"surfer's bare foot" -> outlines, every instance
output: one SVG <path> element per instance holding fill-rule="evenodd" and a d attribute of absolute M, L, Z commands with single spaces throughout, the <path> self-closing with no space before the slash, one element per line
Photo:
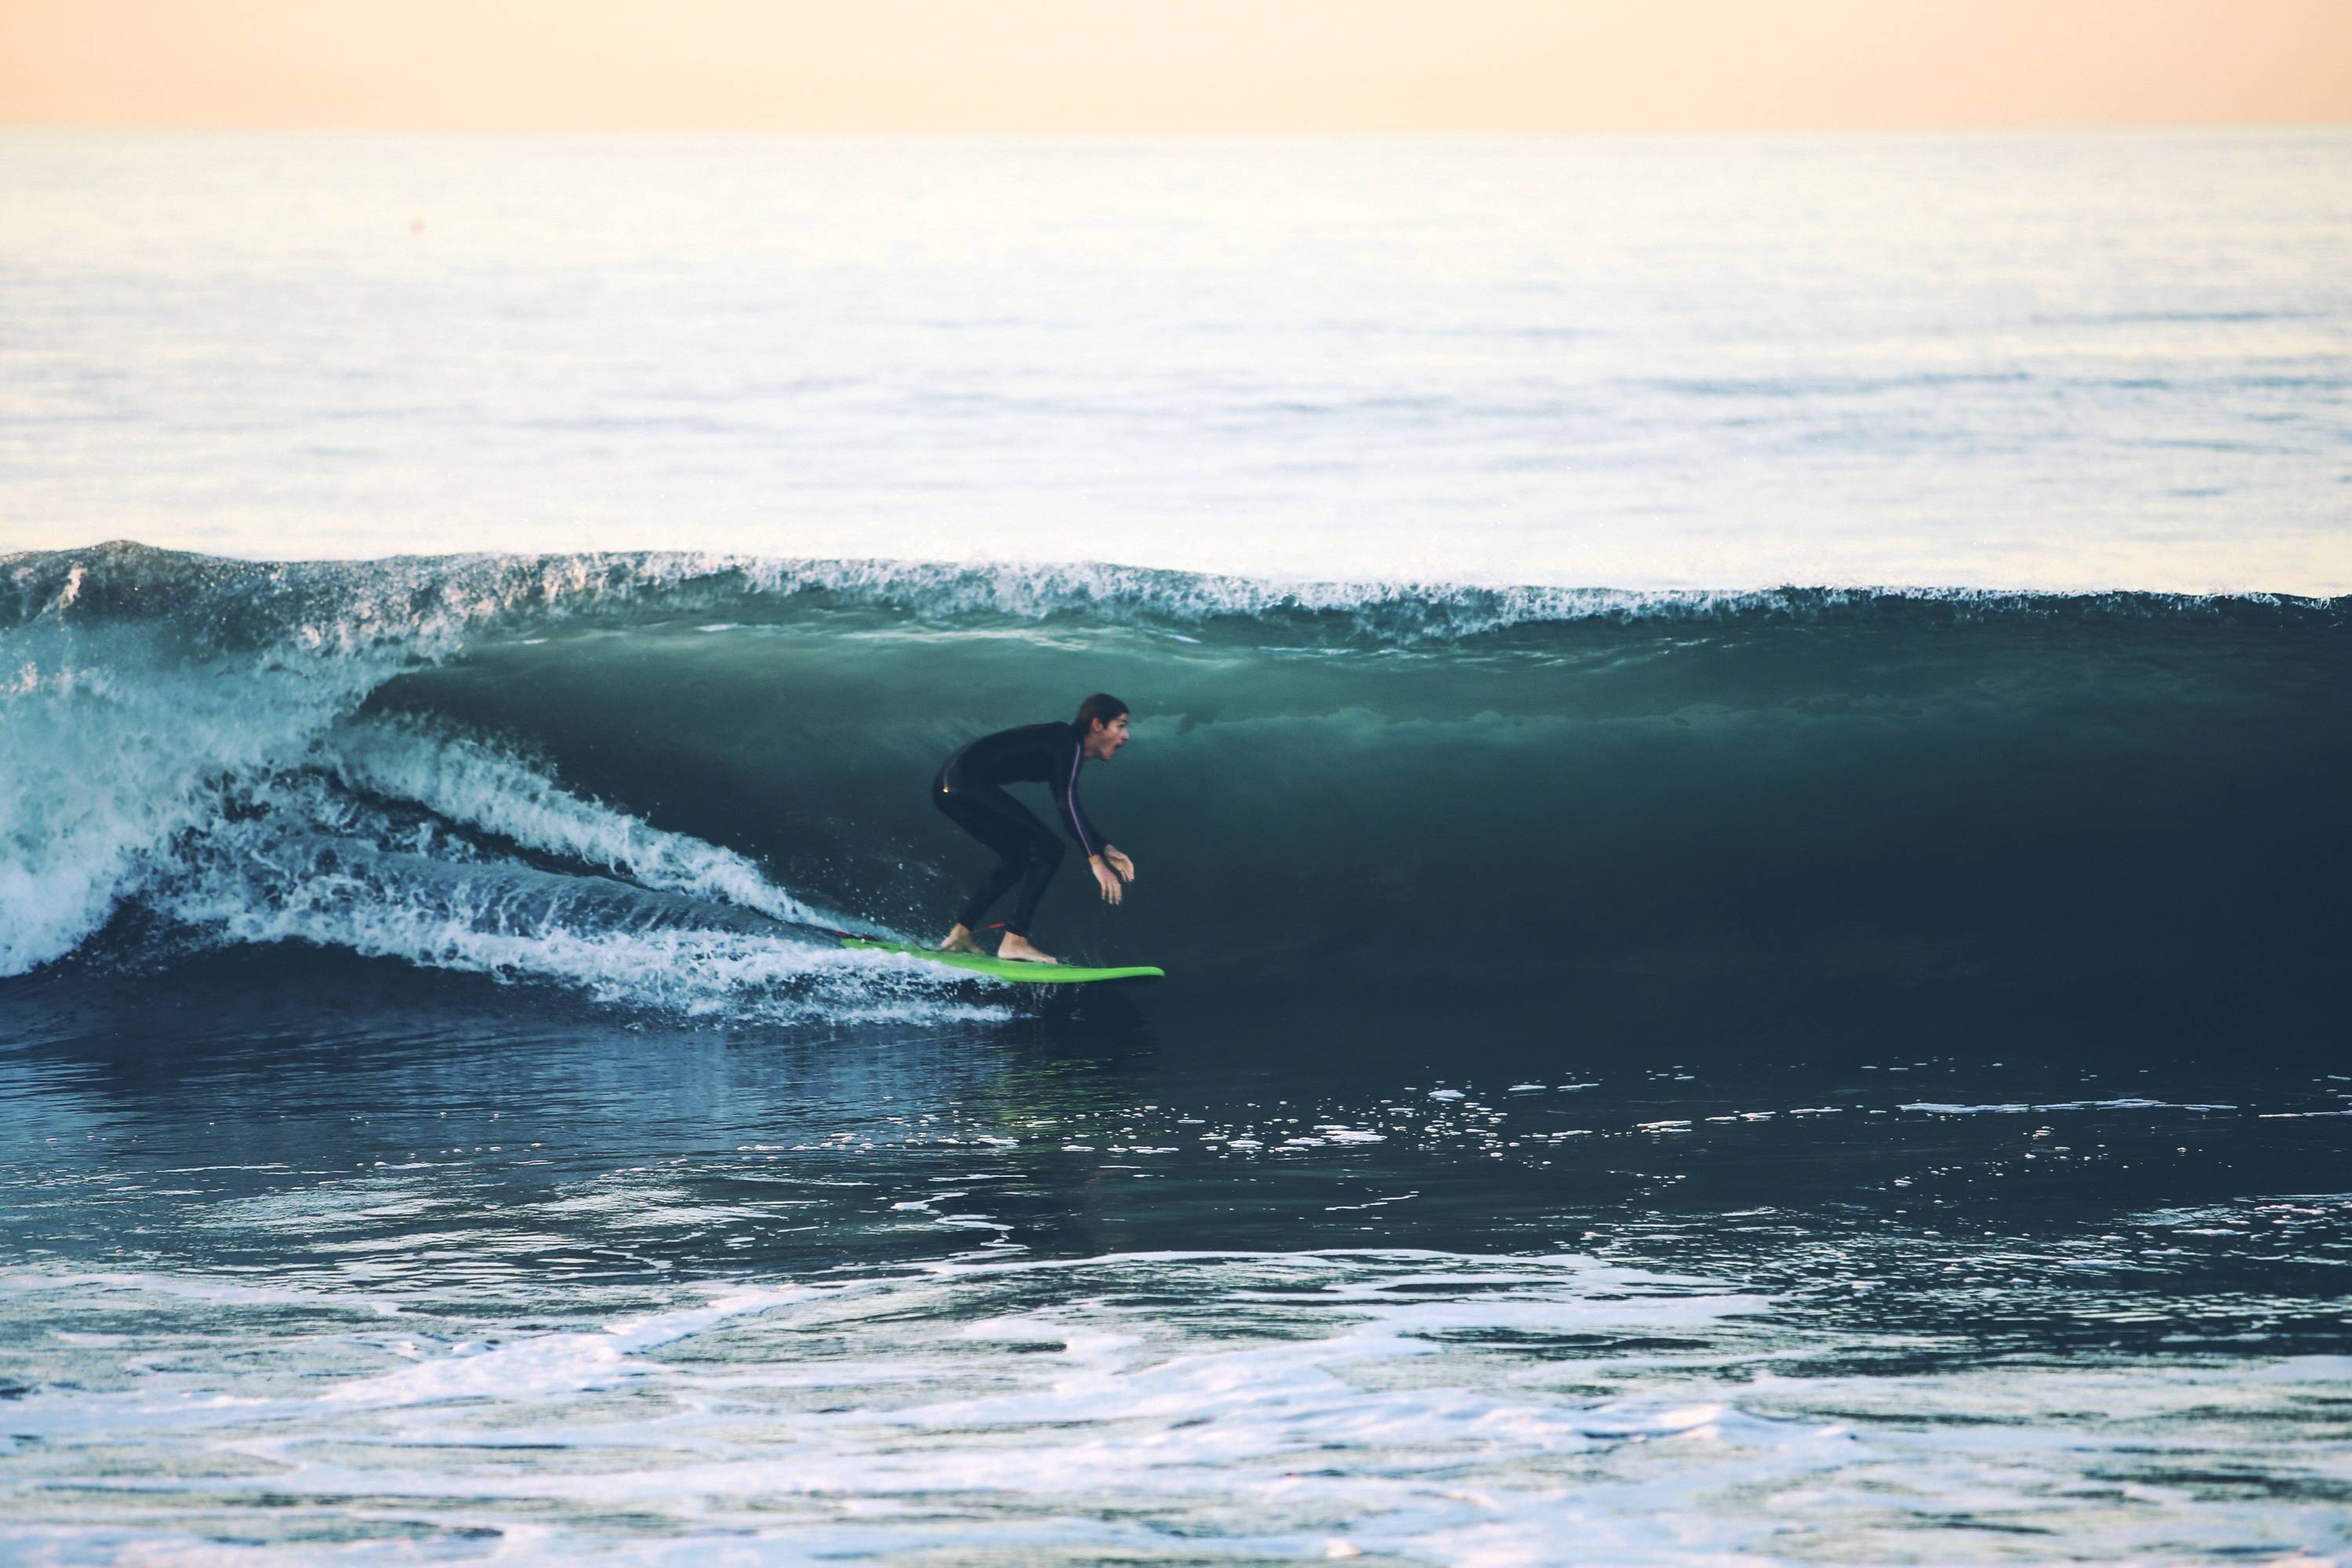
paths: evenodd
<path fill-rule="evenodd" d="M 957 923 L 939 944 L 940 951 L 976 954 L 982 954 L 983 951 L 967 927 L 961 923 Z"/>
<path fill-rule="evenodd" d="M 1046 963 L 1058 963 L 1058 959 L 1045 953 L 1033 946 L 1025 937 L 1009 931 L 1001 942 L 996 956 L 1001 959 Z"/>

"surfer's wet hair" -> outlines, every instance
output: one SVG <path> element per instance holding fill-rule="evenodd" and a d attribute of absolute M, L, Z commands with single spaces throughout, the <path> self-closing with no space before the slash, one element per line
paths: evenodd
<path fill-rule="evenodd" d="M 1082 732 L 1089 732 L 1097 721 L 1105 725 L 1129 712 L 1129 705 L 1110 694 L 1098 692 L 1088 696 L 1082 703 L 1074 721 L 1076 727 Z"/>

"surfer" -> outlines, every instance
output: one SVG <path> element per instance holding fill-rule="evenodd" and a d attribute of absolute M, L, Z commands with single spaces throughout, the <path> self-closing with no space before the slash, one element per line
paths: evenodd
<path fill-rule="evenodd" d="M 1033 946 L 1029 935 L 1037 902 L 1066 852 L 1055 833 L 1002 788 L 1009 783 L 1043 783 L 1049 787 L 1066 832 L 1084 850 L 1104 901 L 1117 905 L 1136 871 L 1131 858 L 1104 840 L 1088 821 L 1077 796 L 1077 773 L 1087 760 L 1108 763 L 1129 738 L 1128 705 L 1107 693 L 1087 697 L 1074 721 L 1041 723 L 994 732 L 966 744 L 943 763 L 932 784 L 933 802 L 942 813 L 1000 856 L 1000 861 L 968 900 L 940 946 L 942 951 L 980 953 L 972 931 L 997 900 L 1017 882 L 1021 894 L 996 955 L 1003 959 L 1053 963 L 1059 961 Z"/>

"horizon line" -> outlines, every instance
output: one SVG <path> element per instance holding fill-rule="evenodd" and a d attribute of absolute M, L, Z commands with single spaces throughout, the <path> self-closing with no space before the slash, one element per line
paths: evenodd
<path fill-rule="evenodd" d="M 1871 124 L 1800 123 L 1744 126 L 1601 126 L 1408 125 L 1215 127 L 1148 126 L 898 126 L 676 124 L 616 125 L 587 121 L 537 125 L 289 124 L 236 121 L 14 120 L 0 115 L 0 132 L 87 132 L 378 137 L 712 137 L 937 141 L 972 140 L 1072 142 L 1420 139 L 1539 140 L 1668 138 L 1699 140 L 1790 137 L 2001 135 L 2214 132 L 2352 131 L 2352 118 L 2064 120 L 2000 121 L 1961 121 Z"/>

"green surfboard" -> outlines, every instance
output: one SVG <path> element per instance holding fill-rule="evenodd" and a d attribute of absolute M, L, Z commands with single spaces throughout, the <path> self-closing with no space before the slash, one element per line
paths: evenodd
<path fill-rule="evenodd" d="M 992 956 L 950 952 L 914 945 L 845 936 L 842 944 L 848 949 L 894 952 L 1007 981 L 1035 984 L 1074 984 L 1162 978 L 1165 971 L 1154 966 L 1088 967 L 1003 960 Z"/>

